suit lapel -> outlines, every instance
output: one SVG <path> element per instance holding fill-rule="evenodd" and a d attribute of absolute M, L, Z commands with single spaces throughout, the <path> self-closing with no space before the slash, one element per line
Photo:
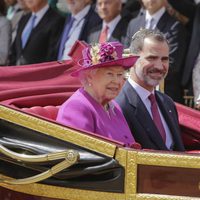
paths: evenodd
<path fill-rule="evenodd" d="M 126 34 L 127 30 L 126 32 L 128 26 L 128 22 L 125 18 L 121 18 L 119 22 L 117 24 L 115 28 L 112 33 L 111 38 L 110 36 L 109 41 L 119 41 L 123 43 L 124 37 L 125 39 Z"/>
<path fill-rule="evenodd" d="M 37 32 L 45 27 L 45 25 L 49 23 L 49 16 L 52 11 L 50 7 L 47 11 L 36 26 L 33 30 L 31 35 Z"/>
<path fill-rule="evenodd" d="M 157 93 L 159 92 L 156 92 L 156 98 L 160 109 L 165 120 L 172 135 L 172 137 L 174 141 L 175 144 L 179 144 L 179 141 L 181 141 L 180 135 L 176 134 L 179 133 L 179 129 L 178 131 L 177 128 L 179 126 L 175 126 L 174 118 L 176 115 L 175 111 L 170 108 L 162 96 Z"/>
<path fill-rule="evenodd" d="M 102 24 L 100 25 L 99 25 L 94 33 L 93 37 L 94 41 L 97 41 L 98 43 L 99 40 L 102 28 Z"/>
<path fill-rule="evenodd" d="M 130 84 L 131 83 L 126 82 L 125 87 L 125 92 L 128 98 L 128 101 L 130 105 L 132 111 L 131 111 L 140 125 L 144 128 L 144 132 L 148 135 L 150 139 L 158 148 L 159 149 L 167 149 L 154 123 L 149 113 L 139 96 L 135 90 Z M 134 124 L 134 121 L 133 122 Z"/>
<path fill-rule="evenodd" d="M 89 36 L 89 43 L 96 42 L 100 41 L 99 40 L 100 35 L 102 27 L 103 24 L 101 24 L 99 25 L 93 29 Z"/>
<path fill-rule="evenodd" d="M 145 15 L 143 14 L 144 15 L 140 15 L 138 19 L 138 22 L 136 24 L 135 28 L 133 29 L 138 30 L 139 30 L 143 28 L 145 28 Z M 134 31 L 136 32 L 138 31 Z"/>
<path fill-rule="evenodd" d="M 24 29 L 28 21 L 31 16 L 31 14 L 29 14 L 25 16 L 24 17 L 19 27 L 18 28 L 18 33 L 19 37 L 15 39 L 20 39 L 20 49 L 22 52 L 22 36 L 21 38 Z"/>
<path fill-rule="evenodd" d="M 168 20 L 170 16 L 167 12 L 166 10 L 165 12 L 161 17 L 159 21 L 158 20 L 157 29 L 159 29 L 161 31 L 165 30 L 166 25 Z"/>
<path fill-rule="evenodd" d="M 89 29 L 92 29 L 100 24 L 100 18 L 97 18 L 96 11 L 95 13 L 94 8 L 92 5 L 89 11 L 84 18 L 84 23 L 82 27 L 81 32 L 79 36 L 79 40 L 82 40 L 87 41 L 88 37 L 88 32 L 89 34 L 91 30 Z"/>
<path fill-rule="evenodd" d="M 88 22 L 90 16 L 92 11 L 92 6 L 89 11 L 84 18 L 84 21 L 82 27 L 85 27 Z M 79 39 L 85 37 L 83 36 L 84 30 L 84 28 L 82 28 L 80 34 L 79 35 Z"/>
<path fill-rule="evenodd" d="M 169 127 L 171 132 L 174 132 L 174 128 L 173 123 L 174 125 L 173 116 L 176 114 L 173 114 L 171 109 L 168 106 L 162 97 L 163 96 L 160 96 L 156 91 L 156 98 L 160 109 Z"/>
<path fill-rule="evenodd" d="M 61 35 L 61 36 L 58 40 L 57 45 L 56 46 L 58 50 L 64 33 L 64 30 L 66 26 L 70 20 L 71 16 L 71 14 L 68 14 L 66 17 L 65 21 Z"/>

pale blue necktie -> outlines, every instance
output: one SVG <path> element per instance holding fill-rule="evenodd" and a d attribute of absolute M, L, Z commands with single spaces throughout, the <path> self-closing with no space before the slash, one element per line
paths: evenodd
<path fill-rule="evenodd" d="M 28 22 L 28 26 L 27 26 L 25 31 L 23 32 L 22 37 L 22 48 L 24 48 L 29 38 L 34 27 L 35 22 L 36 18 L 36 15 L 32 15 Z"/>
<path fill-rule="evenodd" d="M 154 28 L 154 24 L 155 22 L 154 18 L 151 18 L 148 23 L 148 27 L 147 28 L 151 30 Z"/>
<path fill-rule="evenodd" d="M 61 60 L 63 56 L 63 53 L 65 48 L 65 44 L 69 37 L 69 34 L 75 20 L 75 18 L 71 16 L 69 21 L 65 24 L 65 26 L 62 36 L 59 48 L 58 56 L 58 60 Z"/>

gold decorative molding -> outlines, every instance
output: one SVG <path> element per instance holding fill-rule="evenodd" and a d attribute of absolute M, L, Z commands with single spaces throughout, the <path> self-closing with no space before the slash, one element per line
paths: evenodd
<path fill-rule="evenodd" d="M 71 188 L 58 187 L 49 185 L 34 183 L 36 184 L 18 185 L 9 185 L 0 183 L 0 186 L 15 191 L 32 195 L 45 197 L 54 198 L 66 200 L 115 200 L 126 200 L 125 195 L 125 194 L 116 193 L 100 192 L 88 190 L 71 189 Z M 1 176 L 0 174 L 0 178 L 7 178 L 9 177 Z"/>
<path fill-rule="evenodd" d="M 191 197 L 174 196 L 170 195 L 166 195 L 150 194 L 137 194 L 135 199 L 133 200 L 199 200 L 199 198 Z"/>
<path fill-rule="evenodd" d="M 131 194 L 136 194 L 137 190 L 137 151 L 128 151 L 127 157 L 127 161 L 126 176 L 126 192 L 128 196 Z"/>
<path fill-rule="evenodd" d="M 116 151 L 115 157 L 114 157 L 119 163 L 121 165 L 124 167 L 126 167 L 127 163 L 127 151 L 123 148 L 117 148 Z"/>
<path fill-rule="evenodd" d="M 150 165 L 160 166 L 171 167 L 193 168 L 197 168 L 200 169 L 200 154 L 191 154 L 175 152 L 160 152 L 156 151 L 152 152 L 144 151 L 138 151 L 137 158 L 137 164 Z"/>

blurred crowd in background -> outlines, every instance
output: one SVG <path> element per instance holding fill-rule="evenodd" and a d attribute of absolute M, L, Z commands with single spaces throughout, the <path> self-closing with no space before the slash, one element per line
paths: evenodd
<path fill-rule="evenodd" d="M 21 65 L 39 63 L 60 60 L 70 59 L 69 53 L 76 40 L 83 40 L 88 43 L 93 43 L 109 41 L 119 41 L 128 49 L 132 37 L 140 28 L 158 29 L 165 34 L 170 46 L 170 66 L 168 74 L 165 80 L 165 87 L 164 92 L 170 96 L 175 102 L 184 103 L 184 95 L 194 96 L 195 103 L 199 97 L 200 91 L 200 39 L 199 35 L 200 31 L 200 0 L 108 0 L 0 0 L 0 66 Z"/>

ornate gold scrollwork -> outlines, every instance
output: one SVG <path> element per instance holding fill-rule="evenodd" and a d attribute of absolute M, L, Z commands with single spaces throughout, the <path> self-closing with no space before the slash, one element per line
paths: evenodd
<path fill-rule="evenodd" d="M 32 162 L 37 163 L 41 162 L 50 161 L 61 159 L 65 159 L 48 170 L 44 172 L 34 176 L 22 179 L 0 179 L 0 183 L 15 184 L 15 185 L 26 184 L 35 183 L 46 179 L 63 170 L 71 166 L 77 162 L 79 158 L 79 153 L 76 151 L 72 150 L 68 150 L 52 153 L 41 155 L 23 155 L 13 152 L 1 145 L 0 146 L 0 151 L 1 153 L 14 159 L 23 162 Z"/>

